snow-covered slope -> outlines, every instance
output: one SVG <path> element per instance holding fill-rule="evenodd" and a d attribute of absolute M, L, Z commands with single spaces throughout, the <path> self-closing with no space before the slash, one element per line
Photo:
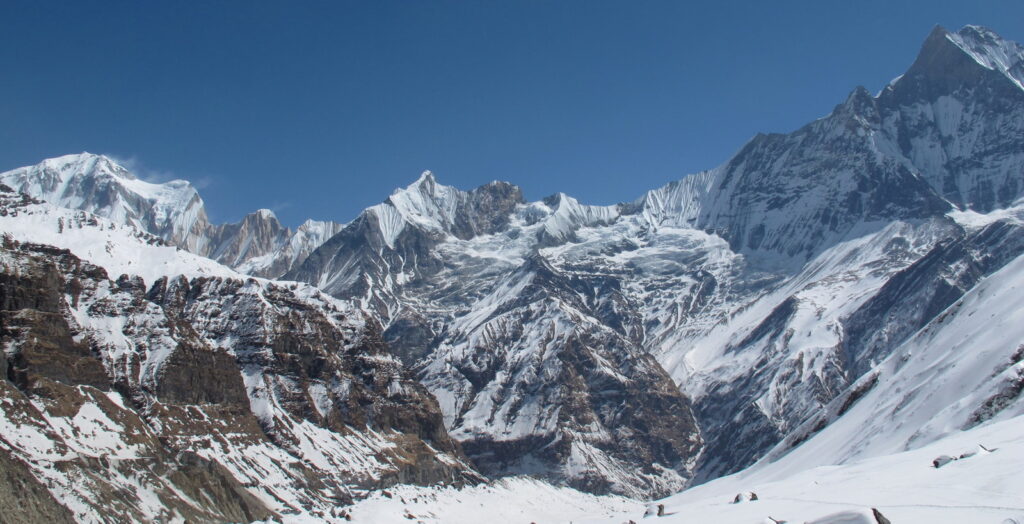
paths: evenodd
<path fill-rule="evenodd" d="M 109 275 L 127 274 L 141 276 L 148 285 L 167 275 L 238 277 L 238 273 L 205 257 L 190 253 L 138 228 L 82 211 L 55 206 L 45 202 L 29 200 L 26 196 L 5 192 L 0 187 L 0 196 L 10 211 L 0 217 L 0 230 L 17 240 L 55 246 L 70 250 L 79 257 L 104 268 Z"/>
<path fill-rule="evenodd" d="M 442 487 L 429 488 L 410 486 L 400 486 L 385 493 L 379 492 L 364 500 L 357 502 L 349 511 L 354 522 L 371 522 L 377 524 L 405 524 L 411 521 L 427 524 L 475 524 L 481 522 L 567 523 L 615 515 L 634 515 L 643 513 L 644 505 L 634 500 L 615 496 L 597 496 L 565 487 L 559 487 L 527 477 L 511 477 L 490 484 L 463 488 Z"/>
<path fill-rule="evenodd" d="M 771 518 L 781 521 L 820 524 L 877 524 L 872 508 L 893 523 L 957 524 L 967 522 L 1024 523 L 1024 504 L 1018 491 L 1024 477 L 1019 465 L 1024 459 L 1024 418 L 1018 417 L 1000 423 L 955 434 L 922 448 L 878 456 L 841 465 L 814 467 L 809 464 L 792 469 L 763 468 L 723 478 L 658 502 L 665 505 L 666 517 L 655 519 L 658 523 L 717 522 L 729 524 L 772 523 Z M 641 523 L 643 513 L 633 512 L 603 519 L 569 518 L 574 523 L 619 523 L 631 519 Z M 937 469 L 932 466 L 933 460 L 942 455 L 957 457 L 968 456 Z M 752 491 L 759 500 L 733 503 L 737 495 L 749 496 Z"/>
<path fill-rule="evenodd" d="M 1024 315 L 1024 260 L 1019 247 L 1016 257 L 973 286 L 900 344 L 849 389 L 857 394 L 855 399 L 839 398 L 824 412 L 813 417 L 784 441 L 766 458 L 770 461 L 788 451 L 790 462 L 820 461 L 824 464 L 842 462 L 919 447 L 951 434 L 994 420 L 1003 420 L 1024 414 L 1024 325 L 1020 322 Z M 791 451 L 795 442 L 807 439 L 830 418 L 836 418 L 811 440 Z M 977 232 L 989 235 L 1006 225 L 997 221 Z M 1024 210 L 1019 210 L 1015 226 L 1020 227 Z"/>
<path fill-rule="evenodd" d="M 1024 418 L 1019 417 L 950 436 L 923 448 L 879 456 L 838 466 L 810 466 L 792 471 L 774 471 L 770 468 L 723 478 L 665 499 L 646 504 L 609 497 L 599 497 L 516 479 L 505 480 L 492 486 L 464 489 L 401 488 L 357 503 L 351 510 L 354 519 L 385 524 L 407 522 L 410 518 L 424 523 L 467 524 L 484 521 L 592 524 L 621 524 L 625 522 L 756 524 L 779 522 L 818 524 L 880 524 L 875 512 L 892 523 L 960 524 L 965 522 L 1024 523 L 1024 504 L 1018 491 L 1024 477 L 1018 464 L 1024 462 Z M 971 454 L 936 470 L 931 461 L 942 455 L 957 456 Z M 664 516 L 657 517 L 658 505 L 664 505 Z"/>

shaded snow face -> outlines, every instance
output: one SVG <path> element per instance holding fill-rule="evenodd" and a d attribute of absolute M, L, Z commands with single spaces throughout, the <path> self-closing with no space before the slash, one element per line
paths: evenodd
<path fill-rule="evenodd" d="M 881 117 L 880 133 L 890 142 L 887 153 L 901 155 L 938 194 L 959 208 L 985 212 L 1008 206 L 1021 197 L 1024 186 L 1019 175 L 1024 167 L 1024 155 L 1018 146 L 1024 137 L 1024 92 L 1020 79 L 1024 77 L 1024 48 L 982 28 L 968 26 L 953 34 L 939 27 L 928 37 L 917 59 L 905 75 L 884 88 L 877 99 Z"/>

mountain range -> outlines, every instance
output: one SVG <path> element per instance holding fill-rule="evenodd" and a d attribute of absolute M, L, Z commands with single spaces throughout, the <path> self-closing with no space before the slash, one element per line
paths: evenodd
<path fill-rule="evenodd" d="M 346 520 L 346 504 L 396 484 L 473 486 L 524 475 L 598 495 L 659 498 L 738 472 L 845 464 L 926 446 L 1024 415 L 1024 335 L 1015 324 L 1024 307 L 1016 297 L 1024 248 L 1024 48 L 976 25 L 952 32 L 936 26 L 910 68 L 874 95 L 859 86 L 829 114 L 789 134 L 758 134 L 723 164 L 612 206 L 588 206 L 563 193 L 528 203 L 519 187 L 499 180 L 468 191 L 442 185 L 430 171 L 346 223 L 307 221 L 294 231 L 281 225 L 270 210 L 258 210 L 234 224 L 211 225 L 197 190 L 187 182 L 148 183 L 103 154 L 68 155 L 0 174 L 2 332 L 0 448 L 8 488 L 31 500 L 30 514 L 84 521 L 124 518 L 209 521 L 280 519 Z"/>

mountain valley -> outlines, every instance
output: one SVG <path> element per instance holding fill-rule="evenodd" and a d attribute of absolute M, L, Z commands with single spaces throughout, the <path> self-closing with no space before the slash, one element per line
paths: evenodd
<path fill-rule="evenodd" d="M 867 464 L 924 477 L 912 464 L 929 453 L 983 439 L 1010 457 L 1022 457 L 1019 430 L 1024 408 L 1024 303 L 1017 288 L 1024 280 L 1024 48 L 980 26 L 952 32 L 936 26 L 909 69 L 874 95 L 858 86 L 831 113 L 789 134 L 758 134 L 721 166 L 682 178 L 617 205 L 594 207 L 561 193 L 530 203 L 518 186 L 498 180 L 468 191 L 441 184 L 431 171 L 346 223 L 312 221 L 288 229 L 267 209 L 232 224 L 211 224 L 198 191 L 186 181 L 147 183 L 104 154 L 76 153 L 0 174 L 0 317 L 1 362 L 0 479 L 19 503 L 0 497 L 4 512 L 28 503 L 21 521 L 376 521 L 473 522 L 486 517 L 474 505 L 523 492 L 551 502 L 552 510 L 532 517 L 606 523 L 641 518 L 645 500 L 664 499 L 671 511 L 723 511 L 737 522 L 754 522 L 749 505 L 715 509 L 724 493 L 767 484 L 777 510 L 823 518 L 827 504 L 777 505 L 805 488 L 820 497 L 864 489 Z M 1024 503 L 1004 491 L 1022 474 L 982 466 L 981 456 L 955 464 L 991 488 L 978 506 L 1007 518 L 1024 516 Z M 869 522 L 864 504 L 850 501 L 848 516 L 814 522 Z M 888 497 L 879 497 L 882 513 L 925 519 Z M 829 487 L 809 489 L 811 471 L 819 471 Z M 934 492 L 959 493 L 948 478 Z M 443 514 L 439 500 L 463 509 Z M 573 509 L 580 500 L 600 510 Z"/>

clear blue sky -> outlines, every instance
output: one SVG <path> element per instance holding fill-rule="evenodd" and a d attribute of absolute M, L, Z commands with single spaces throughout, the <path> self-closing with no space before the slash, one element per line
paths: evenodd
<path fill-rule="evenodd" d="M 858 84 L 875 91 L 908 67 L 933 24 L 955 29 L 967 23 L 983 24 L 1014 40 L 1024 40 L 1024 1 L 1008 0 L 663 2 L 659 1 L 585 1 L 229 2 L 71 1 L 64 3 L 5 0 L 0 10 L 0 171 L 37 162 L 43 158 L 85 150 L 130 159 L 149 177 L 181 177 L 198 182 L 214 221 L 234 220 L 259 207 L 272 207 L 288 226 L 309 217 L 345 221 L 431 168 L 442 183 L 468 189 L 498 178 L 520 184 L 531 200 L 562 190 L 591 204 L 632 200 L 648 189 L 722 163 L 756 132 L 786 132 L 827 113 Z"/>

